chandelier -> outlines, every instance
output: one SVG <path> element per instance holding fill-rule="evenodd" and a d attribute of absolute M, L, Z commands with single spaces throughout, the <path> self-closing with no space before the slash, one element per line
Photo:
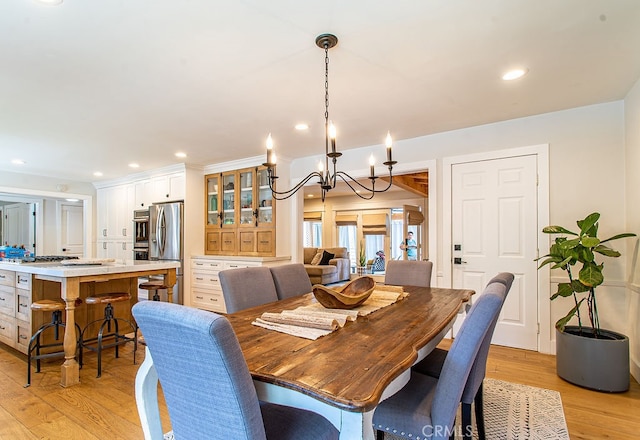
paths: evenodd
<path fill-rule="evenodd" d="M 392 169 L 397 162 L 392 160 L 392 141 L 389 131 L 386 138 L 386 161 L 382 164 L 388 167 L 389 175 L 389 182 L 385 189 L 376 189 L 375 161 L 372 154 L 369 161 L 370 169 L 370 174 L 368 178 L 371 182 L 370 187 L 364 185 L 345 172 L 337 170 L 337 160 L 342 154 L 336 150 L 336 129 L 329 117 L 329 76 L 328 72 L 329 64 L 328 50 L 337 44 L 338 38 L 331 34 L 321 34 L 315 40 L 316 45 L 325 51 L 325 110 L 324 114 L 325 124 L 325 163 L 320 162 L 318 170 L 310 173 L 296 185 L 287 191 L 276 191 L 275 182 L 278 177 L 275 173 L 276 160 L 271 133 L 267 139 L 267 161 L 263 165 L 267 167 L 268 181 L 273 198 L 277 200 L 283 200 L 292 196 L 312 179 L 317 177 L 321 190 L 321 196 L 324 203 L 327 192 L 336 187 L 338 177 L 359 197 L 363 199 L 371 199 L 377 193 L 385 192 L 391 187 L 393 178 Z"/>

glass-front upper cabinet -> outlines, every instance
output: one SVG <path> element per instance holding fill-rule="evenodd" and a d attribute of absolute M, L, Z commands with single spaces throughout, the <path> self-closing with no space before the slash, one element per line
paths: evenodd
<path fill-rule="evenodd" d="M 257 187 L 258 211 L 257 221 L 258 225 L 267 226 L 271 226 L 274 221 L 274 214 L 272 193 L 269 187 L 268 172 L 266 168 L 257 168 L 257 175 L 258 183 Z"/>
<path fill-rule="evenodd" d="M 239 179 L 240 185 L 239 189 L 240 205 L 240 226 L 251 227 L 255 225 L 254 214 L 254 191 L 253 186 L 255 178 L 255 173 L 253 168 L 251 169 L 241 170 L 239 173 Z"/>
<path fill-rule="evenodd" d="M 219 209 L 219 185 L 220 177 L 218 173 L 214 175 L 210 175 L 206 177 L 206 186 L 207 190 L 206 197 L 207 214 L 206 225 L 218 226 L 220 222 Z"/>
<path fill-rule="evenodd" d="M 236 201 L 235 196 L 236 172 L 222 173 L 222 227 L 231 227 L 236 225 Z"/>

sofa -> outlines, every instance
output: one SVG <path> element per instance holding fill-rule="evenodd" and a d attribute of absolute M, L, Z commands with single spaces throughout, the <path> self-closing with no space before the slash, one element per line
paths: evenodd
<path fill-rule="evenodd" d="M 309 277 L 312 284 L 328 284 L 348 280 L 350 279 L 350 264 L 349 253 L 345 247 L 325 248 L 306 247 L 304 250 L 304 267 Z M 313 259 L 319 252 L 321 255 L 324 249 L 329 253 L 334 254 L 333 258 L 329 260 L 327 264 L 323 265 L 319 264 L 311 264 Z"/>

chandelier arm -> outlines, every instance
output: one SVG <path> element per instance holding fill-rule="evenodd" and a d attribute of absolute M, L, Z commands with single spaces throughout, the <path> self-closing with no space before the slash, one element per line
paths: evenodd
<path fill-rule="evenodd" d="M 366 191 L 373 193 L 380 193 L 385 192 L 391 188 L 393 176 L 390 170 L 389 175 L 389 182 L 386 188 L 382 189 L 375 189 L 375 182 L 372 187 L 372 189 L 362 184 L 357 180 L 345 172 L 339 171 L 335 174 L 340 175 L 341 179 L 351 187 L 351 185 L 346 181 L 345 176 L 360 187 Z"/>
<path fill-rule="evenodd" d="M 275 200 L 285 200 L 289 198 L 295 194 L 299 190 L 310 180 L 315 177 L 317 177 L 322 181 L 322 176 L 318 171 L 312 172 L 296 185 L 289 190 L 280 192 L 275 190 L 273 187 L 273 181 L 271 178 L 269 181 L 269 187 Z"/>
<path fill-rule="evenodd" d="M 352 190 L 355 195 L 362 199 L 367 200 L 372 199 L 376 192 L 364 186 L 347 174 L 343 172 L 338 172 L 334 177 L 339 176 L 342 181 Z M 368 194 L 371 194 L 368 196 L 364 196 L 360 193 L 358 193 L 355 187 L 351 185 L 351 182 L 355 183 L 367 191 Z M 350 183 L 344 176 L 348 177 L 351 181 Z"/>

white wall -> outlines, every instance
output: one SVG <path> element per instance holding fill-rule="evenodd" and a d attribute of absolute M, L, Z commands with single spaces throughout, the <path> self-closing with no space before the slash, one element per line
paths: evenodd
<path fill-rule="evenodd" d="M 625 150 L 626 160 L 625 173 L 626 181 L 625 185 L 627 209 L 626 216 L 626 229 L 638 233 L 640 229 L 640 174 L 638 170 L 640 166 L 640 79 L 625 98 Z M 628 284 L 626 291 L 627 302 L 625 311 L 627 316 L 627 334 L 630 339 L 631 365 L 632 373 L 636 379 L 640 381 L 640 265 L 638 259 L 638 240 L 628 239 L 627 243 L 626 254 L 627 267 L 629 271 Z"/>
<path fill-rule="evenodd" d="M 437 237 L 442 237 L 442 158 L 505 149 L 545 144 L 549 144 L 550 180 L 550 223 L 570 227 L 575 226 L 575 221 L 594 211 L 602 213 L 601 230 L 603 236 L 627 231 L 625 219 L 625 194 L 624 101 L 600 104 L 415 138 L 394 142 L 394 159 L 399 162 L 395 168 L 399 173 L 410 169 L 416 161 L 436 160 L 438 181 L 429 183 L 437 186 Z M 605 263 L 606 284 L 599 288 L 601 322 L 603 326 L 622 332 L 627 332 L 629 317 L 619 311 L 626 310 L 627 302 L 624 286 L 626 277 L 624 259 L 607 259 Z M 380 159 L 384 153 L 383 145 L 344 151 L 339 161 L 341 169 L 354 170 L 355 177 L 368 175 L 366 158 L 372 153 Z M 315 168 L 318 156 L 293 161 L 292 173 L 296 179 Z M 566 313 L 567 305 L 555 300 L 551 305 L 551 322 L 546 324 L 552 327 L 555 320 Z M 442 246 L 437 245 L 436 267 L 444 267 Z M 562 273 L 552 273 L 552 282 L 560 281 Z M 640 232 L 637 222 L 636 229 L 628 232 Z M 618 242 L 621 247 L 626 243 Z"/>

